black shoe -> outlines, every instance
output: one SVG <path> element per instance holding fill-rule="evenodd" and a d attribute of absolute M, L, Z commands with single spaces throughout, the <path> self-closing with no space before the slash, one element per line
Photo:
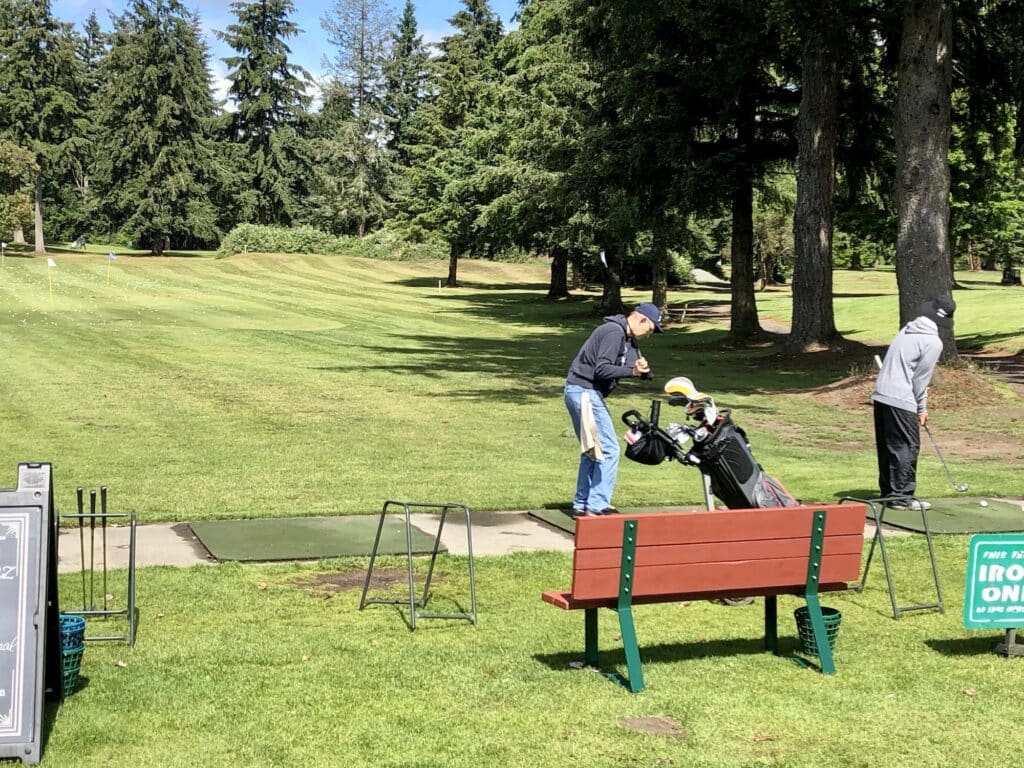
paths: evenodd
<path fill-rule="evenodd" d="M 572 518 L 580 517 L 585 516 L 589 514 L 586 509 L 579 509 L 573 508 L 568 511 L 568 515 Z"/>
<path fill-rule="evenodd" d="M 609 506 L 598 512 L 594 513 L 600 515 L 605 515 L 618 514 L 619 510 L 613 506 Z"/>

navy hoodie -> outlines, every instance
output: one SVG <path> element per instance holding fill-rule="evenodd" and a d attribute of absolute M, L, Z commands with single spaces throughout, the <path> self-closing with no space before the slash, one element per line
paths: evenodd
<path fill-rule="evenodd" d="M 623 315 L 604 317 L 604 322 L 596 328 L 580 349 L 569 369 L 566 383 L 596 390 L 603 396 L 607 396 L 615 386 L 619 379 L 634 376 L 634 364 L 640 355 L 635 342 L 628 334 L 626 319 Z"/>

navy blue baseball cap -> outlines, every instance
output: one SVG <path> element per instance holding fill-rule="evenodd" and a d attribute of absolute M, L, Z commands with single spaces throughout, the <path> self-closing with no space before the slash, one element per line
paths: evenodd
<path fill-rule="evenodd" d="M 956 309 L 956 303 L 947 295 L 942 295 L 933 299 L 923 302 L 921 306 L 921 313 L 932 320 L 940 327 L 950 329 L 953 325 L 953 316 Z"/>
<path fill-rule="evenodd" d="M 635 309 L 635 311 L 645 316 L 653 323 L 656 333 L 664 332 L 660 324 L 661 318 L 661 313 L 659 309 L 655 304 L 649 302 L 645 302 L 638 305 Z"/>

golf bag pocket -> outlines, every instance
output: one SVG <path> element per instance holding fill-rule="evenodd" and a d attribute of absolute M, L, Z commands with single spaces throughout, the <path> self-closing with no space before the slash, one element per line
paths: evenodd
<path fill-rule="evenodd" d="M 631 460 L 642 464 L 653 465 L 660 464 L 670 457 L 672 448 L 668 441 L 657 431 L 653 429 L 643 430 L 634 427 L 626 435 L 626 441 L 627 445 L 625 451 L 626 457 Z"/>

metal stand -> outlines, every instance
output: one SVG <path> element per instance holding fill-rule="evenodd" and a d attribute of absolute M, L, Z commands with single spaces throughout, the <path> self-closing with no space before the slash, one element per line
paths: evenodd
<path fill-rule="evenodd" d="M 850 501 L 865 504 L 870 507 L 875 526 L 875 530 L 861 579 L 853 588 L 858 592 L 862 592 L 866 583 L 876 544 L 881 552 L 894 619 L 898 620 L 901 614 L 916 611 L 936 609 L 941 613 L 945 612 L 934 549 L 925 509 L 920 509 L 924 531 L 930 559 L 932 574 L 938 600 L 933 603 L 912 604 L 901 606 L 897 603 L 883 532 L 884 517 L 888 502 L 899 500 L 919 501 L 915 497 L 903 496 L 891 496 L 882 498 L 866 499 L 847 497 L 840 498 L 840 503 Z"/>
<path fill-rule="evenodd" d="M 102 496 L 102 511 L 97 513 L 93 502 L 90 513 L 82 512 L 82 504 L 78 514 L 60 514 L 62 520 L 77 520 L 80 534 L 82 593 L 81 610 L 65 610 L 66 613 L 86 617 L 110 618 L 124 616 L 127 621 L 127 632 L 121 635 L 85 636 L 85 641 L 125 641 L 129 646 L 134 646 L 138 616 L 135 601 L 135 569 L 137 517 L 135 510 L 128 513 L 107 513 L 106 508 L 106 487 L 101 488 Z M 129 545 L 127 585 L 127 606 L 123 609 L 111 609 L 108 602 L 107 581 L 108 561 L 106 529 L 109 520 L 127 519 L 129 526 Z M 95 596 L 95 525 L 98 519 L 101 524 L 101 555 L 102 577 L 101 588 L 102 598 L 101 607 L 97 607 Z M 89 563 L 85 561 L 84 521 L 89 521 L 90 533 L 90 546 Z M 94 502 L 95 491 L 90 493 Z M 85 579 L 88 570 L 88 587 Z"/>
<path fill-rule="evenodd" d="M 415 630 L 417 618 L 431 618 L 468 620 L 472 625 L 477 626 L 477 610 L 470 512 L 466 505 L 454 503 L 411 502 L 388 500 L 383 505 L 360 602 L 359 610 L 363 610 L 367 604 L 385 604 L 408 605 L 410 630 Z M 466 527 L 471 608 L 470 613 L 430 613 L 420 610 L 426 607 L 434 567 L 447 514 L 450 509 L 464 510 Z M 391 506 L 400 507 L 404 510 L 405 524 L 408 585 L 408 599 L 366 598 L 371 580 L 386 516 Z M 441 509 L 441 514 L 421 600 L 416 602 L 413 567 L 411 511 L 413 507 L 421 509 Z"/>
<path fill-rule="evenodd" d="M 997 644 L 994 648 L 995 652 L 1008 658 L 1024 656 L 1024 644 L 1020 644 L 1016 642 L 1016 628 L 1007 628 L 1004 642 Z"/>

